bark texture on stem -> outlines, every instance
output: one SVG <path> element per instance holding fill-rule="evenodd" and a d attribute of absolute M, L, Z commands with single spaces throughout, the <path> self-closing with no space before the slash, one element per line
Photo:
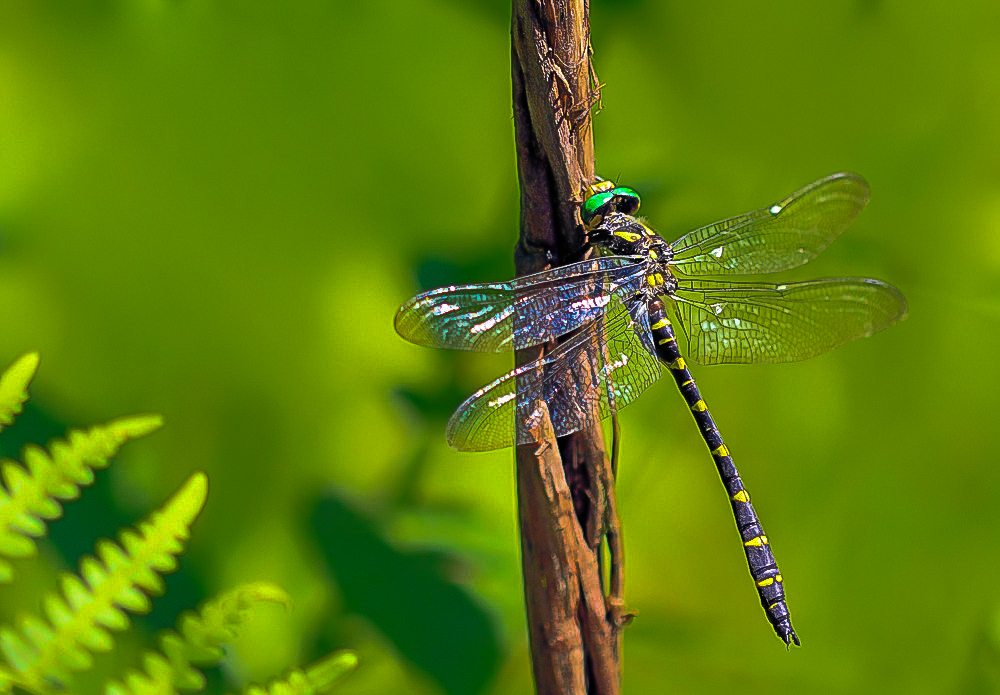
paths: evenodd
<path fill-rule="evenodd" d="M 611 611 L 605 601 L 599 558 L 601 542 L 609 524 L 616 529 L 610 467 L 600 426 L 556 440 L 546 418 L 535 433 L 538 443 L 519 446 L 516 452 L 518 501 L 523 570 L 533 669 L 538 693 L 620 693 L 619 652 L 620 615 L 613 596 Z M 520 237 L 515 258 L 518 276 L 579 259 L 587 239 L 577 212 L 584 188 L 595 180 L 591 115 L 595 87 L 590 59 L 588 4 L 587 0 L 514 0 L 512 18 L 512 71 L 514 120 L 521 199 Z M 518 365 L 539 357 L 546 347 L 519 352 Z M 614 530 L 612 536 L 620 550 L 620 535 Z"/>

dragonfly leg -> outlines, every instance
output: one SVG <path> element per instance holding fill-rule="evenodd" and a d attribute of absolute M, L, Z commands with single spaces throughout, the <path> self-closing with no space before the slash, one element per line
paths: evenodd
<path fill-rule="evenodd" d="M 721 479 L 730 499 L 735 520 L 742 539 L 747 562 L 765 612 L 777 635 L 788 645 L 792 643 L 799 645 L 799 639 L 792 626 L 783 588 L 783 581 L 766 536 L 730 454 L 715 423 L 679 350 L 676 338 L 662 301 L 654 298 L 649 305 L 649 320 L 659 359 L 668 367 L 689 407 L 714 460 Z"/>
<path fill-rule="evenodd" d="M 620 427 L 620 423 L 616 412 L 612 412 L 611 418 L 612 426 L 612 442 L 611 465 L 611 469 L 613 477 L 617 482 L 618 472 L 618 464 L 620 449 L 621 432 Z"/>

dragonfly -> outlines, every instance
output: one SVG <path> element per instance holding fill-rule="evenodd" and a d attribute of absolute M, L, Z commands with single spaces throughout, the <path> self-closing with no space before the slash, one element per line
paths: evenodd
<path fill-rule="evenodd" d="M 744 278 L 789 270 L 811 261 L 854 221 L 870 199 L 868 183 L 855 173 L 836 173 L 811 183 L 773 205 L 698 228 L 669 243 L 636 215 L 642 199 L 633 189 L 600 179 L 586 189 L 580 212 L 592 253 L 590 258 L 505 282 L 442 287 L 412 297 L 396 313 L 395 328 L 403 338 L 423 346 L 485 352 L 511 352 L 561 339 L 558 345 L 534 361 L 516 368 L 475 392 L 456 409 L 446 428 L 448 444 L 459 450 L 482 451 L 535 442 L 542 418 L 549 417 L 556 436 L 564 436 L 599 423 L 631 403 L 666 371 L 672 375 L 710 452 L 730 500 L 751 575 L 768 621 L 787 646 L 800 644 L 785 601 L 783 581 L 769 542 L 729 451 L 688 367 L 688 360 L 699 365 L 777 363 L 806 359 L 882 330 L 905 317 L 908 304 L 900 291 L 885 281 L 868 278 L 840 277 L 776 284 Z"/>

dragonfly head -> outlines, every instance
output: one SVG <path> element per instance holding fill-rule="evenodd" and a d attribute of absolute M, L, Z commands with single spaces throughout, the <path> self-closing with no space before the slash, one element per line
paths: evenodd
<path fill-rule="evenodd" d="M 631 188 L 616 186 L 611 181 L 600 181 L 587 188 L 585 193 L 586 197 L 581 209 L 581 218 L 586 228 L 591 230 L 598 226 L 606 214 L 616 212 L 628 215 L 634 215 L 640 207 L 640 196 Z"/>

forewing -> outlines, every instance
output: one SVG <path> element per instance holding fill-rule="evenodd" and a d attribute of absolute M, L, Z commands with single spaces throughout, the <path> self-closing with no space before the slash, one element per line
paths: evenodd
<path fill-rule="evenodd" d="M 792 284 L 778 285 L 697 280 L 682 280 L 673 296 L 688 343 L 686 355 L 699 364 L 736 364 L 785 362 L 806 359 L 858 338 L 869 336 L 902 319 L 907 311 L 906 301 L 898 289 L 882 281 L 863 278 L 832 278 Z"/>
<path fill-rule="evenodd" d="M 432 347 L 487 352 L 502 352 L 537 345 L 565 334 L 600 317 L 606 310 L 613 297 L 634 294 L 643 283 L 645 267 L 634 258 L 613 256 L 592 259 L 526 276 L 508 282 L 444 287 L 416 295 L 400 308 L 395 318 L 395 328 L 400 335 L 413 343 Z"/>
<path fill-rule="evenodd" d="M 813 259 L 831 243 L 862 211 L 869 199 L 869 189 L 865 180 L 856 174 L 837 173 L 812 183 L 772 206 L 712 224 L 689 233 L 677 240 L 672 246 L 674 253 L 671 264 L 686 275 L 746 275 L 778 272 L 799 266 Z"/>
<path fill-rule="evenodd" d="M 457 409 L 448 424 L 447 437 L 450 445 L 458 450 L 479 451 L 502 448 L 534 441 L 530 431 L 543 415 L 542 401 L 546 404 L 556 437 L 586 428 L 629 404 L 660 376 L 659 362 L 653 354 L 645 303 L 638 301 L 627 305 L 616 299 L 601 321 L 582 331 L 539 359 L 512 371 L 476 392 Z"/>

